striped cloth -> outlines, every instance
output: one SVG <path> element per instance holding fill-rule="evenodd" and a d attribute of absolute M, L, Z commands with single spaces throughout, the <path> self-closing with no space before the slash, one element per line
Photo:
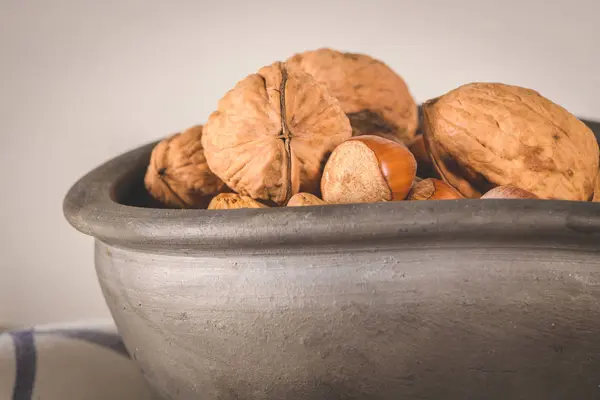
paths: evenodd
<path fill-rule="evenodd" d="M 126 400 L 148 400 L 153 399 L 143 380 L 141 373 L 129 358 L 128 354 L 112 322 L 81 322 L 83 323 L 39 326 L 32 329 L 16 330 L 0 333 L 0 400 L 66 400 Z"/>

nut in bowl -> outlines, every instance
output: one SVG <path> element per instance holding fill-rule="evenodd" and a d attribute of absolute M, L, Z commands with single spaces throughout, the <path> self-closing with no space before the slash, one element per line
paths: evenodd
<path fill-rule="evenodd" d="M 205 208 L 213 196 L 227 190 L 225 185 L 208 167 L 201 142 L 202 132 L 202 125 L 198 125 L 189 128 L 182 132 L 165 138 L 155 146 L 150 157 L 150 162 L 145 174 L 144 181 L 146 188 L 151 196 L 168 207 L 183 208 Z"/>
<path fill-rule="evenodd" d="M 223 193 L 218 195 L 213 198 L 208 206 L 208 210 L 229 209 L 254 208 L 268 208 L 268 206 L 261 203 L 255 200 L 248 196 L 244 196 L 234 193 Z"/>
<path fill-rule="evenodd" d="M 348 140 L 336 147 L 326 164 L 321 182 L 321 190 L 325 201 L 331 203 L 352 203 L 403 200 L 407 197 L 416 176 L 417 165 L 414 157 L 406 146 L 387 139 L 372 135 L 363 135 Z"/>
<path fill-rule="evenodd" d="M 417 182 L 416 181 L 412 188 L 408 200 L 452 200 L 465 198 L 453 188 L 441 180 L 433 178 L 428 178 Z"/>
<path fill-rule="evenodd" d="M 288 207 L 309 206 L 323 205 L 327 203 L 326 202 L 314 195 L 309 193 L 297 193 L 288 201 L 287 205 Z"/>
<path fill-rule="evenodd" d="M 241 81 L 219 101 L 218 109 L 210 115 L 202 139 L 208 165 L 212 171 L 237 193 L 281 205 L 286 204 L 293 195 L 300 192 L 318 193 L 320 177 L 327 154 L 343 141 L 351 137 L 350 123 L 336 99 L 308 73 L 287 64 L 278 62 L 264 68 Z"/>
<path fill-rule="evenodd" d="M 405 82 L 399 75 L 383 62 L 365 54 L 341 52 L 328 47 L 296 54 L 288 59 L 288 64 L 296 65 L 312 75 L 319 82 L 326 86 L 332 95 L 338 99 L 343 110 L 349 117 L 354 135 L 376 135 L 405 144 L 413 140 L 417 127 L 417 106 Z"/>
<path fill-rule="evenodd" d="M 72 187 L 64 201 L 65 218 L 78 230 L 95 238 L 95 263 L 101 289 L 126 346 L 159 399 L 284 399 L 288 400 L 424 398 L 428 399 L 597 398 L 600 363 L 600 329 L 600 206 L 590 200 L 598 193 L 598 144 L 590 141 L 589 131 L 565 111 L 522 89 L 475 85 L 427 104 L 423 132 L 427 157 L 412 154 L 410 142 L 354 132 L 342 102 L 306 71 L 276 62 L 238 82 L 219 103 L 197 139 L 185 146 L 153 143 L 118 156 L 90 172 Z M 168 169 L 178 166 L 167 182 L 185 202 L 175 205 L 152 184 L 144 186 L 144 175 L 160 178 L 161 161 Z M 192 208 L 186 195 L 202 180 L 216 184 L 200 192 L 211 201 Z M 417 164 L 424 158 L 435 165 L 427 174 Z M 545 201 L 523 199 L 525 191 Z M 161 202 L 161 206 L 147 206 L 149 197 Z M 530 116 L 528 106 L 544 111 Z"/>
<path fill-rule="evenodd" d="M 233 192 L 270 206 L 298 205 L 291 198 L 300 193 L 306 193 L 324 201 L 313 205 L 414 200 L 515 198 L 517 191 L 531 194 L 530 199 L 554 199 L 580 201 L 597 201 L 600 153 L 595 135 L 588 126 L 563 108 L 530 89 L 498 83 L 469 83 L 423 104 L 422 134 L 416 136 L 410 123 L 395 132 L 413 132 L 405 136 L 393 136 L 379 132 L 366 134 L 351 123 L 346 114 L 353 108 L 342 82 L 333 79 L 331 70 L 348 68 L 357 60 L 328 51 L 295 55 L 286 63 L 276 62 L 241 80 L 224 96 L 204 127 L 198 125 L 159 143 L 154 150 L 146 176 L 146 185 L 151 195 L 168 206 L 205 208 L 212 198 L 223 192 Z M 367 78 L 362 85 L 368 87 L 370 82 L 375 92 L 382 89 Z M 504 188 L 512 188 L 513 193 L 501 193 Z M 307 72 L 311 71 L 320 81 Z"/>
<path fill-rule="evenodd" d="M 539 199 L 537 196 L 530 192 L 510 185 L 506 185 L 504 186 L 498 186 L 492 189 L 481 196 L 481 199 Z"/>
<path fill-rule="evenodd" d="M 593 196 L 595 182 L 598 174 L 599 151 L 597 139 L 589 127 L 566 110 L 533 90 L 504 84 L 482 83 L 471 83 L 460 87 L 435 99 L 430 100 L 423 105 L 425 142 L 438 173 L 451 185 L 466 197 L 477 198 L 494 186 L 509 185 L 528 191 L 543 199 L 552 198 L 579 201 L 589 201 Z"/>

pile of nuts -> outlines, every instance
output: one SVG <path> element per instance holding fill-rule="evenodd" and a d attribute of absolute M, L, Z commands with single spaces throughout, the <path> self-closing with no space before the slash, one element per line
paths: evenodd
<path fill-rule="evenodd" d="M 257 208 L 414 200 L 499 199 L 547 199 L 581 201 L 600 201 L 599 146 L 593 132 L 582 122 L 563 108 L 530 89 L 498 83 L 469 83 L 422 104 L 422 122 L 418 117 L 418 108 L 404 80 L 384 63 L 364 54 L 345 53 L 330 49 L 319 49 L 294 55 L 284 62 L 276 62 L 243 79 L 224 95 L 204 125 L 197 125 L 164 139 L 153 150 L 144 181 L 148 192 L 166 207 L 222 209 Z"/>

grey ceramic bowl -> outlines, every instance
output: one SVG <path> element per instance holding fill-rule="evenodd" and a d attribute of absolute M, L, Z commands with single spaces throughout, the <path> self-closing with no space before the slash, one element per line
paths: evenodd
<path fill-rule="evenodd" d="M 228 211 L 156 209 L 143 193 L 142 178 L 153 143 L 113 159 L 90 173 L 72 187 L 64 203 L 65 214 L 72 226 L 96 239 L 95 265 L 103 293 L 128 350 L 157 394 L 165 399 L 528 399 L 600 399 L 600 204 L 559 201 L 509 200 L 432 201 Z"/>

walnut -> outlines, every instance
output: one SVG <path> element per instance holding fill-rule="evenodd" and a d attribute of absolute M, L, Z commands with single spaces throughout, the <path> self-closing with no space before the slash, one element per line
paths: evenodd
<path fill-rule="evenodd" d="M 217 110 L 211 114 L 206 124 L 202 140 L 210 169 L 237 193 L 283 205 L 296 193 L 306 192 L 318 195 L 320 179 L 327 156 L 338 144 L 351 137 L 350 123 L 336 99 L 310 75 L 298 68 L 280 62 L 276 62 L 243 79 L 219 101 Z"/>
<path fill-rule="evenodd" d="M 424 136 L 427 148 L 438 172 L 444 179 L 466 197 L 477 198 L 495 186 L 510 185 L 530 192 L 542 199 L 589 200 L 593 192 L 594 184 L 599 165 L 599 149 L 595 136 L 587 126 L 563 108 L 530 89 L 496 83 L 470 83 L 424 103 Z"/>
<path fill-rule="evenodd" d="M 418 115 L 417 106 L 404 80 L 388 66 L 382 62 L 364 54 L 346 53 L 326 48 L 296 54 L 288 59 L 288 63 L 299 66 L 312 75 L 321 83 L 327 86 L 332 95 L 337 98 L 350 119 L 354 136 L 367 134 L 376 135 L 409 144 L 415 135 L 418 122 Z"/>
<path fill-rule="evenodd" d="M 196 125 L 180 133 L 175 134 L 159 142 L 153 149 L 144 179 L 145 187 L 153 197 L 168 207 L 183 208 L 205 208 L 214 195 L 227 189 L 222 181 L 210 171 L 205 158 L 201 140 L 203 129 L 202 125 Z"/>
<path fill-rule="evenodd" d="M 258 202 L 251 198 L 247 196 L 242 196 L 238 194 L 234 193 L 223 193 L 218 195 L 213 198 L 208 206 L 208 210 L 227 209 L 256 208 L 269 208 L 268 206 Z"/>
<path fill-rule="evenodd" d="M 297 193 L 288 201 L 287 206 L 289 207 L 312 206 L 319 205 L 323 205 L 327 204 L 326 202 L 314 195 L 309 193 Z"/>

